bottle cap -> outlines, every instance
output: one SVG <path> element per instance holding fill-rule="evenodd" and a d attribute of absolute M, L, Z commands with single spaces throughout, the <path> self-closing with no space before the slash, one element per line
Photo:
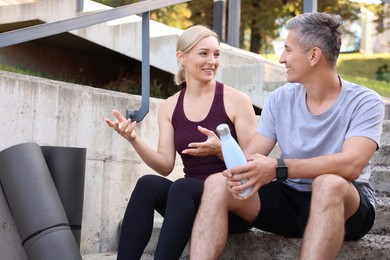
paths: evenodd
<path fill-rule="evenodd" d="M 219 136 L 224 136 L 230 133 L 230 130 L 227 124 L 221 124 L 217 126 L 216 130 Z"/>

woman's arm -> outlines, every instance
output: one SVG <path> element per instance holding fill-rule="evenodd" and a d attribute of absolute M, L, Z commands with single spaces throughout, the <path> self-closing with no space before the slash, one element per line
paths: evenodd
<path fill-rule="evenodd" d="M 114 122 L 107 118 L 105 119 L 106 123 L 123 137 L 130 142 L 143 161 L 151 168 L 161 175 L 167 176 L 173 170 L 176 153 L 174 146 L 173 137 L 174 130 L 170 120 L 171 104 L 171 100 L 165 100 L 160 106 L 158 117 L 159 135 L 157 151 L 153 150 L 149 145 L 139 138 L 135 132 L 136 122 L 129 119 L 125 119 L 117 110 L 113 110 L 113 114 L 117 120 Z"/>

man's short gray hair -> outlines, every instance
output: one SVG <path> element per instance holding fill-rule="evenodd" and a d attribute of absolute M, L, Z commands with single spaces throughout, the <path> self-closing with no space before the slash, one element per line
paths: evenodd
<path fill-rule="evenodd" d="M 343 32 L 342 27 L 342 21 L 340 15 L 332 15 L 325 13 L 314 12 L 316 13 L 304 13 L 289 20 L 286 24 L 286 30 L 296 30 L 298 42 L 301 46 L 302 52 L 306 52 L 312 48 L 317 47 L 321 49 L 330 65 L 334 67 L 336 66 L 337 59 L 340 52 L 341 44 L 341 36 Z"/>

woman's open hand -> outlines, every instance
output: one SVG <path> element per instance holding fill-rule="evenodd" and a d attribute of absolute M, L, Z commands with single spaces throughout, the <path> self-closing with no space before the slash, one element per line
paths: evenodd
<path fill-rule="evenodd" d="M 183 154 L 186 154 L 194 156 L 206 156 L 215 155 L 221 158 L 222 159 L 221 145 L 220 140 L 216 134 L 212 131 L 200 126 L 198 126 L 198 131 L 207 136 L 207 140 L 203 142 L 194 142 L 189 144 L 188 146 L 189 148 L 182 151 Z"/>
<path fill-rule="evenodd" d="M 115 117 L 118 120 L 114 121 L 109 120 L 111 119 L 106 118 L 104 119 L 108 126 L 112 128 L 119 134 L 130 142 L 136 139 L 136 134 L 134 130 L 135 127 L 137 122 L 135 121 L 131 121 L 131 119 L 127 119 L 123 117 L 119 111 L 114 109 L 112 112 Z"/>

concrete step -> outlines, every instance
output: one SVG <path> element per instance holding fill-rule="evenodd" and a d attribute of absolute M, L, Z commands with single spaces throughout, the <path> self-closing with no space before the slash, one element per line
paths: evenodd
<path fill-rule="evenodd" d="M 390 120 L 384 120 L 383 125 L 382 133 L 381 137 L 381 141 L 384 142 L 390 142 Z"/>
<path fill-rule="evenodd" d="M 82 255 L 82 259 L 85 260 L 116 260 L 117 258 L 117 252 L 113 251 L 111 252 L 100 253 L 92 254 L 86 254 Z M 152 254 L 144 254 L 141 258 L 140 260 L 152 260 L 154 259 L 154 255 Z"/>
<path fill-rule="evenodd" d="M 261 231 L 262 230 L 253 229 L 246 233 L 240 234 L 230 235 L 226 248 L 221 260 L 270 259 L 281 259 L 285 260 L 292 259 L 298 259 L 301 239 L 292 239 Z M 390 197 L 379 197 L 376 217 L 374 225 L 371 231 L 362 240 L 345 242 L 338 259 L 389 259 L 390 251 L 390 228 L 388 224 L 390 221 Z M 155 227 L 150 241 L 141 260 L 152 260 L 161 226 L 162 218 L 156 218 Z M 83 255 L 83 260 L 116 260 L 116 252 L 107 252 L 96 254 L 87 254 Z M 182 255 L 181 259 L 189 259 L 189 245 L 187 245 Z"/>
<path fill-rule="evenodd" d="M 382 142 L 379 150 L 375 152 L 371 160 L 371 166 L 372 174 L 371 172 L 370 182 L 375 190 L 378 197 L 379 196 L 390 197 L 390 160 L 389 162 L 390 154 L 390 140 L 386 141 L 387 142 Z M 382 133 L 382 140 L 383 137 L 385 133 Z M 390 134 L 389 137 L 390 139 Z"/>
<path fill-rule="evenodd" d="M 270 260 L 280 259 L 287 260 L 295 260 L 299 258 L 299 252 L 301 244 L 301 239 L 292 239 L 256 230 L 252 230 L 245 234 L 238 234 L 229 236 L 228 242 L 221 260 L 251 260 L 255 259 Z M 337 259 L 376 260 L 389 259 L 390 251 L 390 236 L 374 235 L 369 234 L 357 241 L 351 241 L 345 242 Z M 116 260 L 116 252 L 106 252 L 104 253 L 82 255 L 83 260 Z M 153 260 L 153 253 L 147 253 L 142 256 L 141 260 Z M 180 259 L 189 259 L 188 250 L 186 250 Z"/>
<path fill-rule="evenodd" d="M 390 166 L 390 160 L 389 162 L 390 154 L 390 142 L 381 142 L 380 149 L 375 152 L 371 160 L 371 164 L 373 167 L 378 166 Z"/>
<path fill-rule="evenodd" d="M 390 197 L 390 166 L 374 166 L 372 169 L 372 173 L 370 178 L 370 182 L 375 190 L 378 197 Z"/>
<path fill-rule="evenodd" d="M 286 260 L 291 259 L 299 259 L 299 252 L 301 244 L 301 239 L 293 239 L 267 233 L 258 230 L 254 230 L 247 234 L 231 235 L 224 253 L 221 259 L 226 260 L 241 259 L 239 260 L 250 259 L 281 259 Z M 390 252 L 390 237 L 381 235 L 370 235 L 365 236 L 363 239 L 357 241 L 345 242 L 339 255 L 338 259 L 388 259 Z M 241 249 L 245 247 L 245 251 Z"/>
<path fill-rule="evenodd" d="M 117 252 L 113 251 L 113 252 L 95 253 L 87 254 L 89 253 L 83 254 L 82 255 L 82 259 L 85 260 L 116 260 L 117 254 Z"/>
<path fill-rule="evenodd" d="M 386 99 L 385 102 L 385 112 L 384 119 L 386 120 L 390 120 L 390 100 L 388 99 Z"/>
<path fill-rule="evenodd" d="M 389 227 L 390 219 L 390 197 L 378 197 L 378 205 L 376 211 L 376 215 L 374 225 L 370 231 L 369 234 L 378 235 L 385 235 L 390 237 L 390 225 Z"/>

